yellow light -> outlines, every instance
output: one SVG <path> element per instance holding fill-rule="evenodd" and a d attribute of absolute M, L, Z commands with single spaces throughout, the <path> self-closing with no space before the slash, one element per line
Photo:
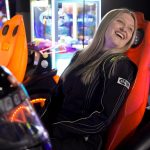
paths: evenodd
<path fill-rule="evenodd" d="M 30 101 L 32 104 L 39 103 L 40 103 L 40 105 L 42 108 L 45 104 L 46 98 L 35 98 L 37 99 L 33 99 Z"/>

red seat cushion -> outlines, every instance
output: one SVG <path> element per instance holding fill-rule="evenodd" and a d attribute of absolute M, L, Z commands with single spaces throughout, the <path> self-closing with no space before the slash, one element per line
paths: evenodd
<path fill-rule="evenodd" d="M 135 47 L 128 50 L 127 54 L 130 59 L 137 65 L 138 69 L 137 75 L 133 86 L 126 100 L 118 114 L 116 118 L 112 124 L 108 133 L 108 136 L 106 145 L 106 149 L 108 150 L 112 150 L 116 148 L 118 144 L 119 144 L 133 132 L 137 127 L 141 121 L 143 117 L 147 103 L 148 99 L 149 88 L 150 80 L 150 22 L 145 20 L 144 19 L 144 15 L 141 13 L 137 12 L 136 14 L 138 19 L 138 28 L 142 29 L 144 32 L 144 37 L 141 43 Z"/>

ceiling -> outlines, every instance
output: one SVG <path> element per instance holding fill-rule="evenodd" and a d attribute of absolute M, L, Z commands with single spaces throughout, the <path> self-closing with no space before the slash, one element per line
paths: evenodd
<path fill-rule="evenodd" d="M 145 19 L 150 20 L 150 6 L 148 2 L 148 0 L 103 0 L 101 1 L 102 5 L 102 16 L 108 11 L 115 8 L 120 8 L 122 7 L 132 9 L 130 10 L 140 11 L 144 13 Z"/>

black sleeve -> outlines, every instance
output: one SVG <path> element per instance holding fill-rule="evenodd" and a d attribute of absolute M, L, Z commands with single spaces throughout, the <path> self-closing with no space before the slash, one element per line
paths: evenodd
<path fill-rule="evenodd" d="M 57 126 L 57 131 L 58 133 L 60 129 L 61 135 L 62 135 L 64 131 L 64 135 L 68 132 L 72 133 L 81 134 L 89 134 L 101 132 L 104 129 L 110 124 L 112 120 L 116 115 L 119 109 L 123 103 L 132 84 L 135 78 L 136 74 L 136 66 L 132 64 L 129 60 L 125 58 L 126 59 L 122 58 L 124 59 L 119 60 L 116 65 L 115 67 L 114 74 L 111 74 L 110 79 L 108 76 L 109 71 L 111 67 L 110 63 L 105 63 L 107 64 L 103 65 L 104 83 L 103 93 L 101 99 L 100 99 L 103 109 L 101 112 L 95 111 L 87 117 L 85 118 L 81 118 L 77 120 L 70 122 L 72 121 L 64 121 L 55 123 L 56 128 Z M 65 129 L 62 131 L 61 128 Z"/>
<path fill-rule="evenodd" d="M 106 82 L 104 91 L 103 100 L 103 104 L 105 111 L 105 115 L 107 115 L 110 120 L 111 121 L 114 117 L 118 111 L 120 107 L 124 101 L 128 94 L 128 92 L 130 88 L 131 87 L 136 75 L 137 71 L 137 67 L 127 58 L 122 58 L 122 59 L 118 61 L 114 70 L 114 75 L 112 72 L 109 78 L 108 75 L 110 69 L 109 68 L 109 64 L 108 66 L 106 65 L 103 71 L 106 78 Z"/>

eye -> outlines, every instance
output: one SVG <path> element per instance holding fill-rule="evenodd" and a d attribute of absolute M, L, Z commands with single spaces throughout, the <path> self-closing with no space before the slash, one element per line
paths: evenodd
<path fill-rule="evenodd" d="M 14 29 L 12 35 L 13 36 L 15 36 L 17 34 L 18 28 L 20 26 L 17 25 Z"/>
<path fill-rule="evenodd" d="M 133 32 L 133 28 L 129 27 L 128 30 L 132 33 Z"/>
<path fill-rule="evenodd" d="M 9 25 L 5 25 L 2 31 L 2 35 L 6 35 L 9 29 Z"/>
<path fill-rule="evenodd" d="M 125 23 L 121 20 L 119 19 L 115 21 L 119 22 L 117 23 L 123 24 Z"/>

